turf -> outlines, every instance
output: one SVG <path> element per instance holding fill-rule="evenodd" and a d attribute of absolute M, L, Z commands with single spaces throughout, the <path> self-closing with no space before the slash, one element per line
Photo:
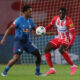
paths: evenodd
<path fill-rule="evenodd" d="M 80 80 L 80 66 L 78 66 L 78 69 L 76 73 L 74 74 L 76 75 L 70 76 L 70 66 L 68 65 L 56 65 L 54 66 L 56 70 L 56 74 L 54 74 L 47 76 L 36 76 L 35 73 L 35 65 L 31 64 L 33 65 L 15 65 L 11 68 L 6 77 L 2 77 L 0 74 L 0 80 Z M 48 71 L 49 69 L 50 68 L 46 65 L 41 65 L 41 72 L 44 73 Z M 5 66 L 6 65 L 0 65 L 0 73 L 4 70 Z"/>

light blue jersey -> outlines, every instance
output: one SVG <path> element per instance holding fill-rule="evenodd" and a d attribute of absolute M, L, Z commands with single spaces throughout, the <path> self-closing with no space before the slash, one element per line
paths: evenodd
<path fill-rule="evenodd" d="M 35 25 L 32 19 L 30 18 L 29 17 L 27 21 L 24 17 L 25 16 L 21 16 L 17 18 L 13 23 L 14 26 L 15 24 L 15 40 L 26 40 L 26 42 L 29 38 L 29 33 L 30 33 L 32 28 L 36 26 Z"/>
<path fill-rule="evenodd" d="M 17 18 L 13 23 L 13 24 L 15 27 L 15 37 L 14 46 L 13 53 L 16 54 L 17 54 L 17 53 L 21 55 L 23 53 L 23 49 L 24 50 L 29 53 L 31 53 L 36 50 L 37 50 L 37 47 L 34 46 L 33 43 L 32 44 L 29 40 L 29 34 L 31 31 L 31 29 L 35 27 L 35 25 L 33 21 L 33 19 L 32 21 L 29 17 L 27 21 L 24 17 L 25 16 L 21 16 Z"/>

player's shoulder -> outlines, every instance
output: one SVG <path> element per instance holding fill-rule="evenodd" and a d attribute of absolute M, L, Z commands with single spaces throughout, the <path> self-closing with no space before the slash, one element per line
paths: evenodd
<path fill-rule="evenodd" d="M 69 20 L 73 21 L 72 20 L 70 17 L 66 16 L 66 20 L 67 20 L 71 21 Z"/>
<path fill-rule="evenodd" d="M 66 16 L 66 20 L 67 24 L 70 28 L 73 28 L 74 25 L 72 19 L 70 17 Z"/>
<path fill-rule="evenodd" d="M 20 20 L 24 18 L 23 16 L 20 16 L 15 19 Z"/>
<path fill-rule="evenodd" d="M 15 22 L 20 23 L 23 21 L 24 21 L 24 16 L 20 16 L 16 18 L 15 21 Z"/>
<path fill-rule="evenodd" d="M 13 22 L 13 24 L 19 24 L 21 22 L 22 16 L 20 16 L 16 18 Z"/>
<path fill-rule="evenodd" d="M 57 19 L 58 17 L 59 19 L 59 15 L 57 15 L 52 18 L 52 22 L 56 21 Z"/>
<path fill-rule="evenodd" d="M 57 15 L 52 18 L 56 18 L 55 19 L 59 18 L 59 15 Z"/>

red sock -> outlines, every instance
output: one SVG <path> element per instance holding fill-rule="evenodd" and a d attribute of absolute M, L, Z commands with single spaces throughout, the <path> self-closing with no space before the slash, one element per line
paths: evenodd
<path fill-rule="evenodd" d="M 68 52 L 66 50 L 62 55 L 67 62 L 71 65 L 73 65 L 73 63 L 70 57 L 69 56 Z"/>
<path fill-rule="evenodd" d="M 53 68 L 53 64 L 51 58 L 51 54 L 49 53 L 45 53 L 45 57 L 48 64 L 50 68 Z"/>

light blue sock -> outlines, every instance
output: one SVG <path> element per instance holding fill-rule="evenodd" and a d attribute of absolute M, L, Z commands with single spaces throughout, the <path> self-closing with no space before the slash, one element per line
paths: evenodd
<path fill-rule="evenodd" d="M 10 68 L 7 64 L 7 66 L 5 68 L 3 73 L 7 73 Z"/>

